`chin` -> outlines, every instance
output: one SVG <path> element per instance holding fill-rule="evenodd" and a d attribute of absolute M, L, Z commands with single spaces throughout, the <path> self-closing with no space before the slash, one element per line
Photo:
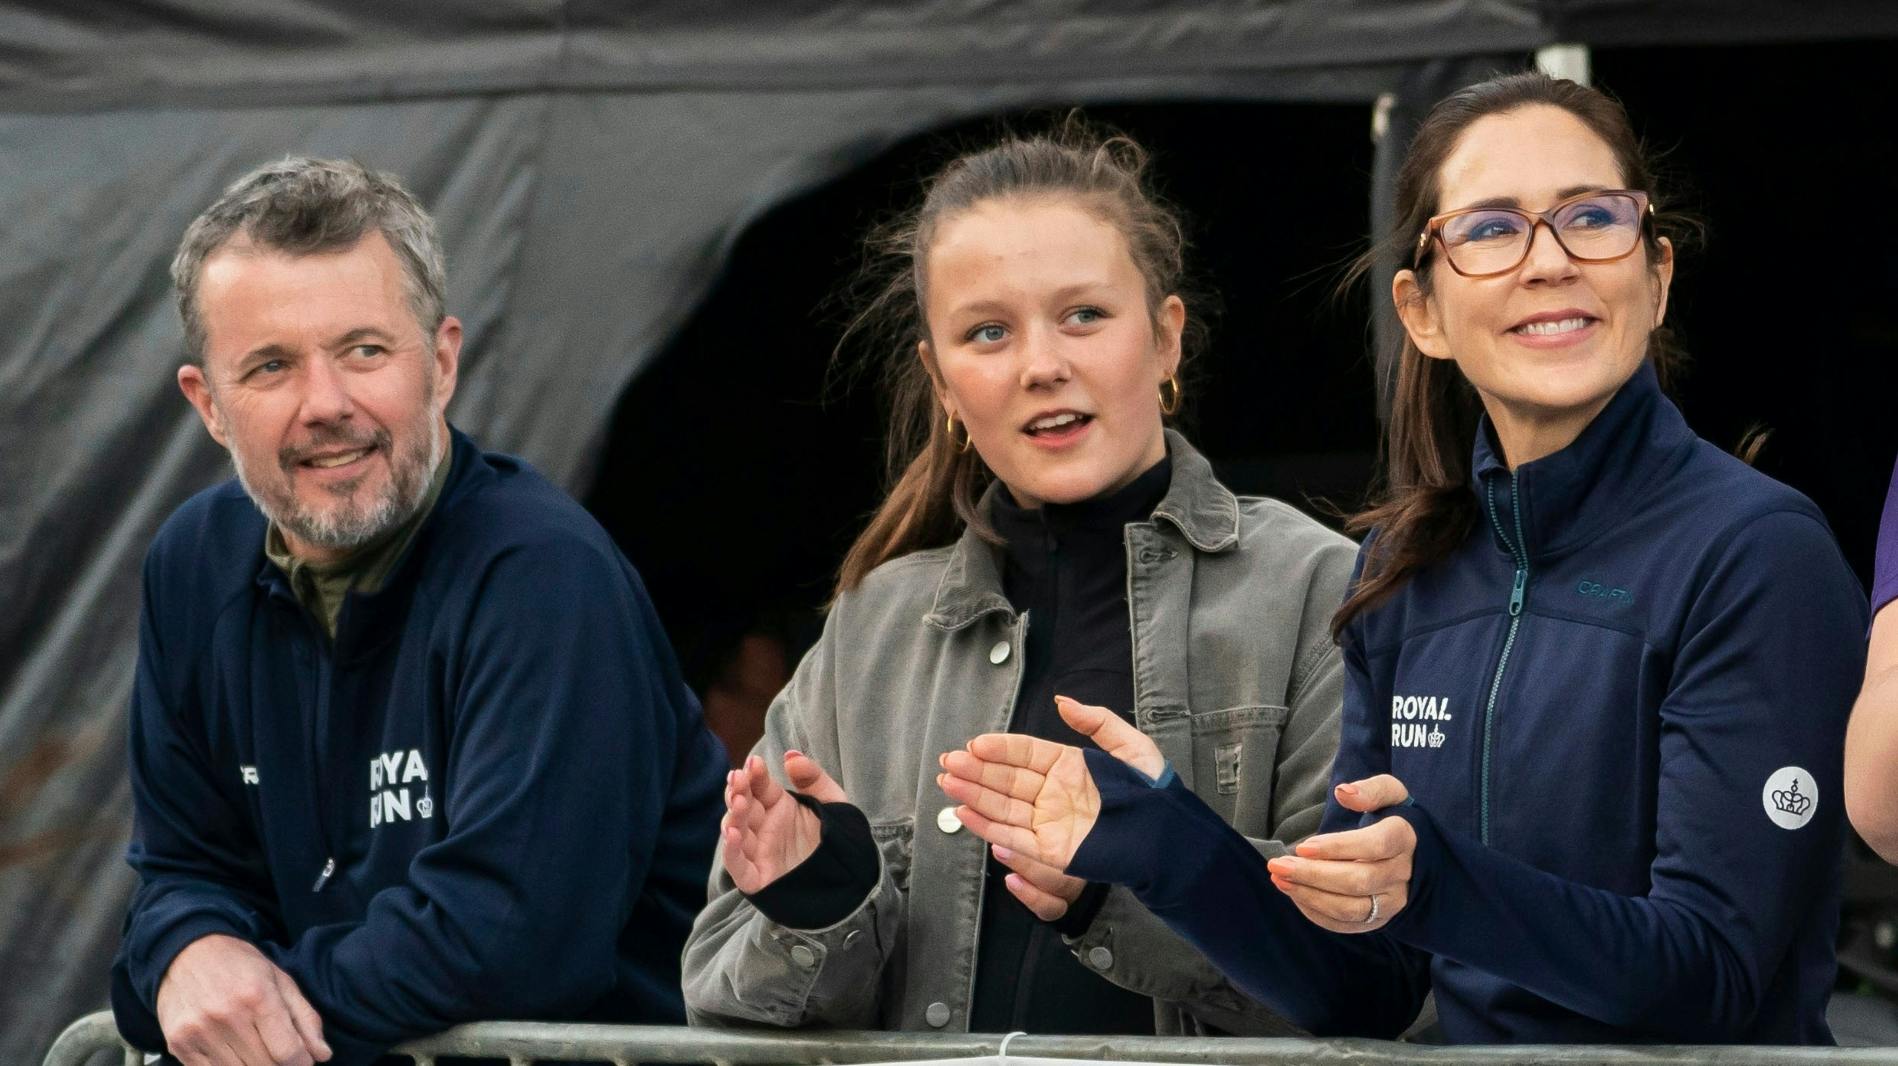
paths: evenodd
<path fill-rule="evenodd" d="M 1010 482 L 1010 487 L 1020 494 L 1024 494 L 1044 503 L 1057 504 L 1079 503 L 1099 495 L 1109 488 L 1109 480 L 1103 477 L 1083 475 L 1068 475 L 1056 477 L 1027 478 L 1019 483 Z"/>

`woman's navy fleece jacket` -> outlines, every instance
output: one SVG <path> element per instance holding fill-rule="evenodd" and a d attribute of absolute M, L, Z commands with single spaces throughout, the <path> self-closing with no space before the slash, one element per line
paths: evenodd
<path fill-rule="evenodd" d="M 322 1018 L 338 1063 L 362 1062 L 397 1041 L 484 1017 L 680 1022 L 678 957 L 712 857 L 725 761 L 678 669 L 637 576 L 607 535 L 579 506 L 518 459 L 484 453 L 456 432 L 450 477 L 433 511 L 380 592 L 346 600 L 333 647 L 263 552 L 265 520 L 234 482 L 198 494 L 165 524 L 148 555 L 129 743 L 136 826 L 128 858 L 141 877 L 113 975 L 112 1002 L 122 1034 L 148 1050 L 164 1046 L 153 1012 L 158 984 L 175 955 L 192 940 L 216 932 L 249 940 L 293 977 Z"/>
<path fill-rule="evenodd" d="M 1183 790 L 1152 787 L 1110 758 L 1088 752 L 1105 805 L 1069 872 L 1124 883 L 1252 993 L 1316 1032 L 1394 1035 L 1434 988 L 1442 1029 L 1455 1042 L 1831 1043 L 1823 1012 L 1834 981 L 1844 815 L 1841 791 L 1843 733 L 1862 667 L 1866 601 L 1819 511 L 1805 498 L 1695 437 L 1644 366 L 1569 448 L 1509 472 L 1482 431 L 1472 464 L 1483 525 L 1461 548 L 1347 627 L 1344 726 L 1334 783 L 1390 772 L 1407 784 L 1415 805 L 1387 811 L 1410 821 L 1419 837 L 1408 905 L 1377 934 L 1333 935 L 1307 922 L 1270 882 L 1261 857 Z M 1367 822 L 1334 801 L 1323 828 L 1336 831 Z"/>

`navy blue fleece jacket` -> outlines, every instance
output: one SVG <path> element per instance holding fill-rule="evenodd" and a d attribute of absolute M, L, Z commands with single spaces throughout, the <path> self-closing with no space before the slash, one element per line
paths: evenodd
<path fill-rule="evenodd" d="M 112 981 L 112 1005 L 125 1038 L 150 1050 L 164 1046 L 154 1015 L 157 987 L 175 955 L 191 941 L 215 932 L 247 939 L 287 971 L 321 1015 L 338 1063 L 363 1062 L 397 1041 L 484 1017 L 681 1022 L 678 955 L 702 894 L 720 814 L 723 758 L 680 674 L 638 577 L 603 530 L 575 503 L 520 460 L 484 452 L 455 432 L 451 472 L 435 508 L 380 591 L 345 600 L 333 646 L 263 553 L 265 520 L 234 482 L 198 494 L 167 521 L 148 554 L 129 747 L 136 824 L 128 859 L 140 876 Z"/>
<path fill-rule="evenodd" d="M 1252 993 L 1318 1032 L 1393 1035 L 1434 987 L 1443 1031 L 1455 1042 L 1830 1043 L 1823 1010 L 1834 980 L 1843 827 L 1842 736 L 1859 677 L 1867 603 L 1818 510 L 1804 497 L 1695 438 L 1644 366 L 1568 449 L 1509 471 L 1483 430 L 1472 463 L 1482 524 L 1459 550 L 1347 627 L 1344 728 L 1334 783 L 1391 772 L 1408 786 L 1415 804 L 1385 813 L 1408 819 L 1419 837 L 1408 905 L 1378 933 L 1344 937 L 1311 926 L 1270 883 L 1262 858 L 1185 792 L 1157 787 L 1091 751 L 1105 807 L 1069 872 L 1133 885 L 1140 897 Z M 1368 823 L 1332 802 L 1326 831 Z"/>

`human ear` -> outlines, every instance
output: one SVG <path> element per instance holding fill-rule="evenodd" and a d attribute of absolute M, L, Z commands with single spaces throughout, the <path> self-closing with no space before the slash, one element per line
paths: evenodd
<path fill-rule="evenodd" d="M 1167 296 L 1158 310 L 1155 323 L 1159 360 L 1166 379 L 1176 377 L 1182 357 L 1182 343 L 1183 331 L 1186 320 L 1186 310 L 1183 300 L 1175 294 Z"/>
<path fill-rule="evenodd" d="M 198 414 L 210 435 L 221 446 L 229 450 L 230 444 L 222 430 L 222 421 L 217 412 L 209 381 L 202 367 L 192 363 L 187 363 L 179 367 L 176 377 L 179 387 Z"/>
<path fill-rule="evenodd" d="M 1653 328 L 1659 328 L 1664 320 L 1675 263 L 1674 247 L 1666 236 L 1658 239 L 1659 255 L 1652 268 L 1656 289 L 1656 298 Z"/>
<path fill-rule="evenodd" d="M 433 338 L 434 371 L 436 375 L 435 393 L 440 410 L 444 410 L 454 393 L 458 380 L 459 354 L 463 339 L 463 328 L 458 319 L 452 316 L 446 316 L 438 327 Z"/>
<path fill-rule="evenodd" d="M 919 340 L 917 344 L 917 356 L 929 377 L 933 394 L 946 414 L 953 416 L 955 412 L 949 400 L 946 388 L 940 373 L 932 347 L 928 340 Z"/>
<path fill-rule="evenodd" d="M 1397 313 L 1412 343 L 1428 358 L 1449 359 L 1451 354 L 1436 311 L 1413 270 L 1405 269 L 1397 272 L 1392 281 L 1392 299 Z"/>

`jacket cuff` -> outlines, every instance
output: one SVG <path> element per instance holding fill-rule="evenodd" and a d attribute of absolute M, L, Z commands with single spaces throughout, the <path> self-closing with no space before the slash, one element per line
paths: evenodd
<path fill-rule="evenodd" d="M 1412 858 L 1412 869 L 1405 906 L 1384 925 L 1383 930 L 1401 939 L 1406 931 L 1416 928 L 1422 923 L 1448 847 L 1434 818 L 1425 807 L 1416 803 L 1414 797 L 1403 804 L 1365 814 L 1360 820 L 1360 827 L 1368 826 L 1388 816 L 1401 818 L 1410 824 L 1416 837 L 1416 844 Z"/>
<path fill-rule="evenodd" d="M 1100 795 L 1101 807 L 1095 824 L 1079 845 L 1065 872 L 1084 879 L 1126 885 L 1140 892 L 1152 883 L 1164 863 L 1154 841 L 1175 840 L 1177 833 L 1191 830 L 1175 817 L 1177 794 L 1187 791 L 1169 765 L 1158 780 L 1152 779 L 1097 748 L 1084 751 L 1085 763 Z"/>
<path fill-rule="evenodd" d="M 1101 882 L 1089 882 L 1077 898 L 1060 917 L 1047 922 L 1057 933 L 1066 938 L 1076 938 L 1084 935 L 1100 910 L 1111 886 Z"/>
<path fill-rule="evenodd" d="M 789 929 L 814 930 L 832 927 L 854 913 L 877 887 L 880 874 L 880 858 L 866 815 L 849 802 L 822 803 L 800 793 L 790 793 L 793 799 L 818 815 L 821 825 L 818 847 L 795 867 L 755 893 L 744 895 L 768 920 Z"/>
<path fill-rule="evenodd" d="M 224 934 L 255 944 L 258 940 L 252 923 L 221 908 L 205 908 L 183 916 L 151 940 L 134 964 L 129 966 L 132 990 L 155 1015 L 157 994 L 163 978 L 178 955 L 192 943 L 209 935 Z"/>

